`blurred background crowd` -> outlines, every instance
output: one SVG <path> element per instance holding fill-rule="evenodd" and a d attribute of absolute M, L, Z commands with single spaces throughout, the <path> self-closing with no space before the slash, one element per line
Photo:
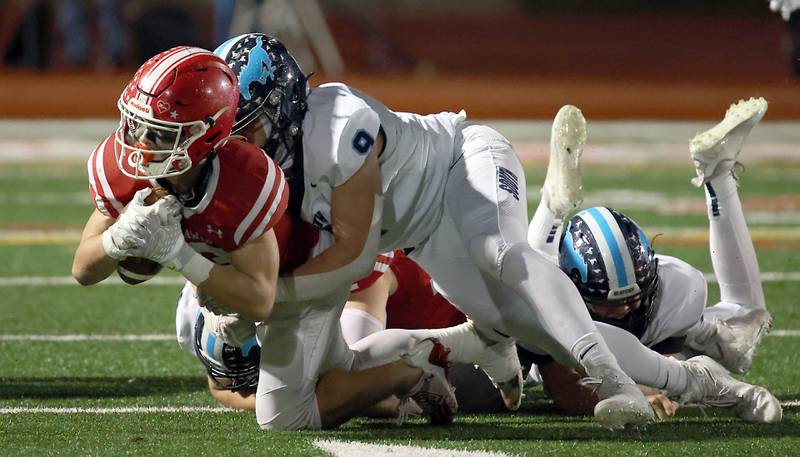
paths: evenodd
<path fill-rule="evenodd" d="M 314 82 L 350 78 L 399 102 L 404 107 L 433 110 L 452 109 L 450 98 L 440 98 L 443 91 L 484 116 L 527 117 L 540 112 L 524 105 L 542 102 L 543 98 L 524 93 L 575 93 L 579 101 L 601 104 L 619 100 L 618 110 L 599 111 L 606 116 L 692 117 L 695 104 L 676 100 L 672 92 L 707 94 L 710 87 L 725 91 L 721 99 L 750 88 L 748 95 L 772 95 L 773 112 L 784 117 L 800 117 L 800 98 L 796 95 L 800 76 L 800 14 L 794 14 L 789 23 L 770 11 L 766 0 L 669 0 L 542 1 L 538 0 L 397 0 L 391 1 L 333 0 L 1 0 L 0 5 L 0 116 L 35 117 L 36 112 L 20 108 L 13 97 L 42 84 L 63 84 L 64 78 L 75 78 L 73 87 L 94 87 L 105 96 L 147 58 L 174 45 L 187 44 L 213 49 L 228 37 L 251 31 L 269 32 L 284 41 L 306 71 L 318 74 Z M 652 93 L 652 104 L 663 106 L 660 111 L 641 110 L 635 100 Z M 108 115 L 111 111 L 76 111 L 77 115 Z M 785 106 L 774 106 L 775 98 L 785 99 Z M 43 115 L 70 115 L 61 111 L 47 112 Z M 582 92 L 591 89 L 599 95 Z"/>

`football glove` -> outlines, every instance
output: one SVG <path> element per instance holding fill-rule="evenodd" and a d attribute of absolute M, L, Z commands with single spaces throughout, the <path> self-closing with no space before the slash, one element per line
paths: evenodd
<path fill-rule="evenodd" d="M 254 337 L 256 333 L 256 326 L 254 321 L 241 317 L 237 314 L 229 315 L 218 315 L 204 307 L 200 308 L 204 316 L 206 328 L 216 337 L 226 344 L 233 346 L 240 347 Z"/>

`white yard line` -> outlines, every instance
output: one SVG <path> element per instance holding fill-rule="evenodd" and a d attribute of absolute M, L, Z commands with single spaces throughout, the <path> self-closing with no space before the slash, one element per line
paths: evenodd
<path fill-rule="evenodd" d="M 136 413 L 220 413 L 239 412 L 234 410 L 219 407 L 183 406 L 177 407 L 116 407 L 102 408 L 80 407 L 12 407 L 0 408 L 0 414 L 28 414 L 32 413 L 37 414 L 123 414 Z"/>
<path fill-rule="evenodd" d="M 77 280 L 70 276 L 20 276 L 18 277 L 0 277 L 0 287 L 35 286 L 78 286 Z M 157 276 L 143 283 L 145 285 L 157 286 L 170 285 L 184 285 L 186 281 L 182 276 L 165 276 L 159 277 Z M 123 285 L 125 284 L 119 277 L 113 276 L 101 282 L 97 285 Z"/>
<path fill-rule="evenodd" d="M 49 334 L 0 334 L 0 342 L 83 342 L 90 341 L 113 342 L 161 342 L 165 341 L 170 342 L 176 340 L 176 334 Z M 800 337 L 800 330 L 794 329 L 772 329 L 768 335 L 770 337 Z"/>
<path fill-rule="evenodd" d="M 78 284 L 72 276 L 14 276 L 12 277 L 0 277 L 0 287 L 42 286 L 77 286 Z M 762 282 L 795 282 L 800 281 L 800 272 L 761 272 Z M 183 277 L 177 276 L 156 276 L 140 285 L 163 286 L 184 285 L 186 280 Z M 112 276 L 98 284 L 101 285 L 121 285 L 125 284 L 119 277 Z M 704 273 L 706 280 L 711 283 L 716 283 L 717 280 L 713 273 Z"/>
<path fill-rule="evenodd" d="M 395 457 L 511 457 L 511 454 L 492 451 L 480 451 L 431 448 L 410 445 L 378 444 L 350 441 L 328 440 L 315 440 L 313 445 L 337 457 L 372 457 L 384 455 L 389 455 Z"/>
<path fill-rule="evenodd" d="M 64 342 L 104 341 L 109 342 L 117 341 L 134 342 L 171 341 L 176 341 L 176 334 L 109 334 L 105 335 L 99 334 L 64 334 L 60 335 L 12 334 L 0 334 L 0 342 L 5 341 L 9 342 L 14 341 Z"/>

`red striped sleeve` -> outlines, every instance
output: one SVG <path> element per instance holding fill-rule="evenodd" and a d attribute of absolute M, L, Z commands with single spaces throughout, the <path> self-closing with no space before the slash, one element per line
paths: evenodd
<path fill-rule="evenodd" d="M 107 137 L 104 141 L 99 144 L 92 153 L 87 161 L 88 175 L 90 187 L 90 193 L 97 208 L 104 215 L 115 218 L 118 217 L 121 206 L 117 200 L 113 197 L 113 192 L 110 187 L 108 178 L 105 173 L 107 160 L 105 152 L 109 146 L 109 142 L 113 142 L 113 137 Z"/>
<path fill-rule="evenodd" d="M 257 238 L 274 226 L 284 214 L 288 205 L 289 189 L 282 170 L 270 159 L 264 155 L 267 161 L 266 174 L 262 188 L 256 201 L 248 214 L 237 229 L 235 242 L 239 246 L 246 244 L 249 240 Z"/>
<path fill-rule="evenodd" d="M 380 254 L 376 260 L 372 273 L 368 276 L 351 285 L 351 292 L 360 292 L 370 287 L 387 271 L 394 260 L 395 253 L 391 251 L 389 252 Z"/>

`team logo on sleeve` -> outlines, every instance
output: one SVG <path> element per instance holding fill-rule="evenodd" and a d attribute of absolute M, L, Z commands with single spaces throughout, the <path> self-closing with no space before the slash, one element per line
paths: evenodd
<path fill-rule="evenodd" d="M 506 191 L 512 195 L 516 200 L 519 200 L 519 184 L 517 176 L 509 170 L 503 167 L 498 167 L 497 169 L 499 188 Z"/>
<path fill-rule="evenodd" d="M 375 141 L 373 137 L 367 131 L 363 129 L 359 129 L 354 136 L 352 142 L 352 146 L 354 150 L 358 153 L 363 155 L 368 153 Z"/>

